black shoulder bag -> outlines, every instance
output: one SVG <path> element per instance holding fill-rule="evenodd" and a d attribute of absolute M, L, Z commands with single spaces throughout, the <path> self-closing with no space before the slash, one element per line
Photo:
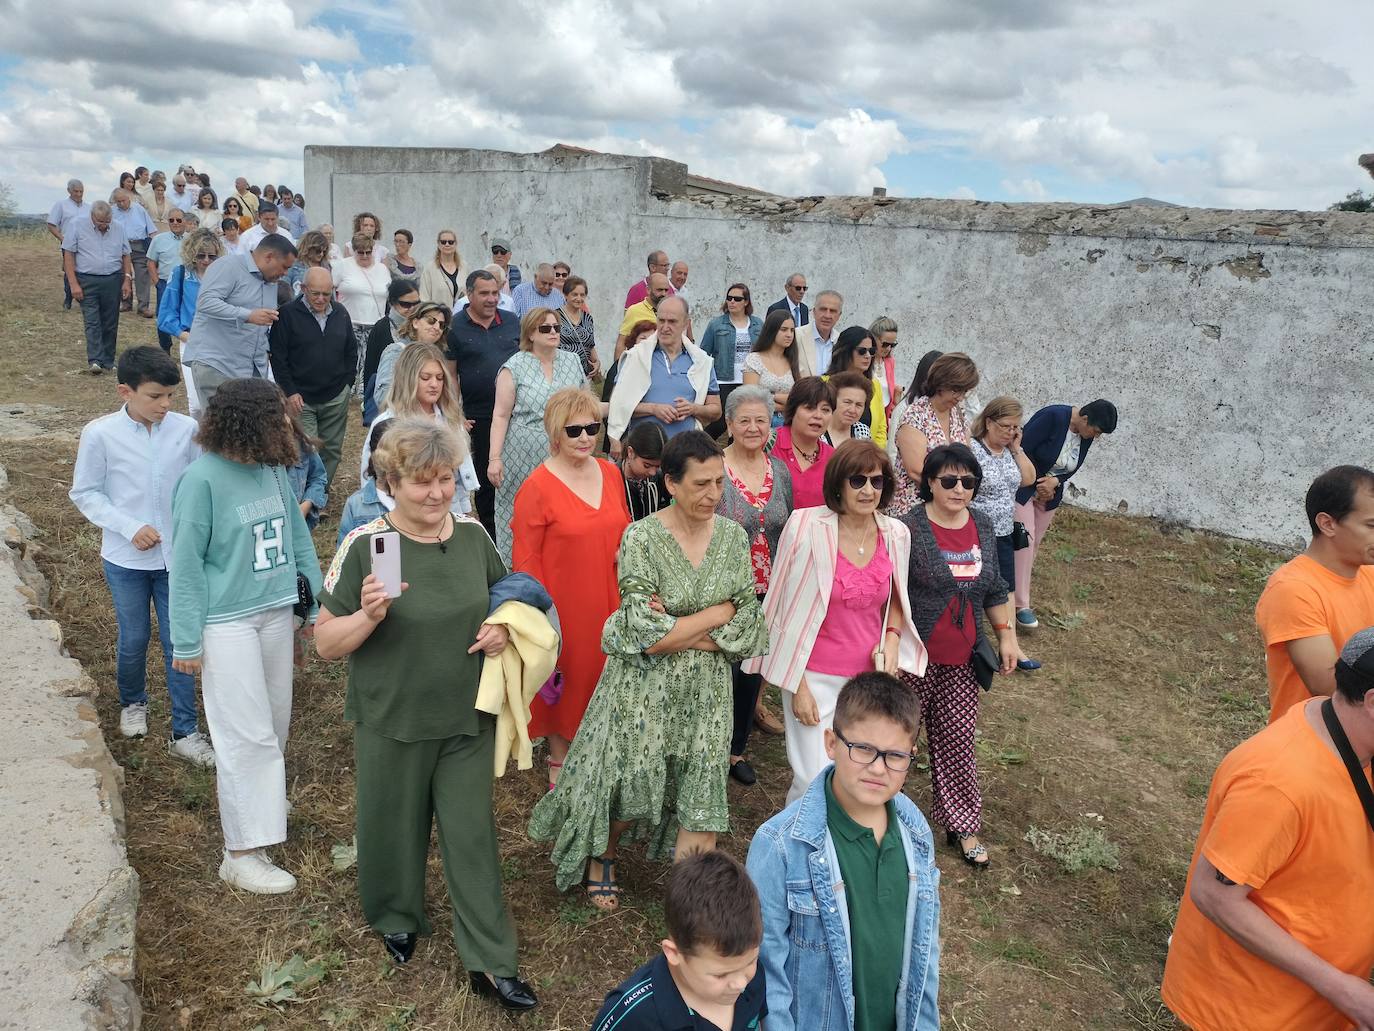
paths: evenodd
<path fill-rule="evenodd" d="M 293 606 L 293 613 L 303 626 L 308 620 L 310 611 L 314 603 L 313 591 L 308 578 L 298 569 L 296 576 L 297 601 Z M 287 546 L 292 548 L 293 536 L 290 514 L 287 508 L 287 494 L 282 485 L 281 477 L 274 468 L 274 477 L 283 506 L 284 526 Z M 293 490 L 290 495 L 295 496 Z"/>
<path fill-rule="evenodd" d="M 1351 779 L 1372 831 L 1374 829 L 1374 790 L 1365 774 L 1341 725 L 1335 714 L 1332 700 L 1328 698 L 1320 705 L 1323 719 Z"/>

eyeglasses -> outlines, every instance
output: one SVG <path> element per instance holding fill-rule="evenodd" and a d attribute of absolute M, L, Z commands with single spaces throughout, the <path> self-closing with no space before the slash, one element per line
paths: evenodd
<path fill-rule="evenodd" d="M 872 488 L 880 492 L 884 489 L 886 478 L 884 474 L 864 475 L 855 474 L 848 477 L 847 482 L 850 487 L 855 490 L 861 490 L 867 482 Z"/>
<path fill-rule="evenodd" d="M 547 334 L 555 334 L 559 332 L 559 326 L 555 323 L 553 324 L 543 324 L 536 327 L 536 332 Z"/>
<path fill-rule="evenodd" d="M 808 290 L 806 285 L 790 285 L 786 289 L 800 293 L 804 293 Z"/>
<path fill-rule="evenodd" d="M 600 421 L 596 421 L 586 424 L 569 424 L 564 427 L 564 432 L 569 439 L 575 439 L 584 433 L 589 437 L 595 437 L 599 432 L 602 425 Z"/>
<path fill-rule="evenodd" d="M 178 218 L 168 218 L 167 220 L 169 225 L 175 225 L 184 224 L 184 219 Z"/>
<path fill-rule="evenodd" d="M 892 772 L 903 773 L 909 769 L 915 757 L 909 752 L 894 750 L 881 750 L 871 745 L 863 743 L 850 743 L 837 729 L 834 732 L 837 739 L 846 746 L 851 761 L 865 767 L 870 766 L 881 757 L 885 767 Z"/>
<path fill-rule="evenodd" d="M 494 255 L 503 255 L 511 253 L 506 249 L 497 247 L 493 247 L 490 252 Z"/>
<path fill-rule="evenodd" d="M 201 253 L 195 253 L 195 261 L 211 261 L 219 256 L 217 252 L 203 252 Z"/>
<path fill-rule="evenodd" d="M 447 327 L 447 323 L 443 316 L 438 314 L 427 314 L 420 316 L 419 321 L 432 325 L 436 325 L 442 329 Z"/>
<path fill-rule="evenodd" d="M 570 273 L 566 271 L 554 271 L 554 279 L 565 279 L 569 277 Z"/>
<path fill-rule="evenodd" d="M 408 309 L 413 308 L 420 303 L 420 299 L 407 300 L 403 298 L 393 302 L 393 305 L 398 308 Z"/>
<path fill-rule="evenodd" d="M 894 341 L 890 342 L 884 342 L 881 346 L 888 349 L 895 350 L 898 346 L 898 341 Z"/>
<path fill-rule="evenodd" d="M 855 354 L 862 356 L 872 356 L 875 352 L 872 347 L 861 347 L 855 349 Z"/>
<path fill-rule="evenodd" d="M 977 478 L 972 475 L 965 475 L 961 476 L 951 475 L 943 475 L 936 478 L 943 489 L 950 490 L 954 489 L 956 485 L 960 485 L 966 490 L 973 491 L 977 486 L 978 482 Z"/>
<path fill-rule="evenodd" d="M 365 249 L 358 249 L 354 251 L 355 255 L 363 256 L 370 255 L 374 253 L 372 248 Z"/>
<path fill-rule="evenodd" d="M 729 302 L 745 303 L 746 299 L 744 296 L 727 295 L 725 300 Z"/>
<path fill-rule="evenodd" d="M 456 239 L 442 239 L 438 240 L 439 245 L 450 246 L 456 245 Z"/>

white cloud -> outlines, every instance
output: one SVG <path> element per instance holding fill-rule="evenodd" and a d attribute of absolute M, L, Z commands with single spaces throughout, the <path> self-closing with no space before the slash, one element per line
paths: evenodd
<path fill-rule="evenodd" d="M 1026 178 L 1014 181 L 1005 179 L 1001 180 L 1000 185 L 1004 193 L 1014 198 L 1037 202 L 1048 199 L 1048 192 L 1044 186 L 1037 178 Z"/>
<path fill-rule="evenodd" d="M 953 199 L 966 200 L 973 200 L 977 199 L 977 194 L 972 188 L 966 185 L 960 185 L 950 192 L 949 196 Z"/>

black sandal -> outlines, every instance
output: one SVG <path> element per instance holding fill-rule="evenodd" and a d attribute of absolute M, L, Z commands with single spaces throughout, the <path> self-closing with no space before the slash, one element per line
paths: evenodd
<path fill-rule="evenodd" d="M 617 881 L 612 880 L 616 859 L 603 857 L 591 857 L 588 862 L 595 861 L 601 863 L 603 867 L 601 879 L 592 879 L 588 868 L 581 885 L 587 894 L 589 902 L 598 909 L 609 912 L 617 910 L 622 890 Z"/>
<path fill-rule="evenodd" d="M 985 846 L 981 843 L 971 848 L 965 849 L 963 842 L 965 838 L 953 831 L 947 831 L 946 839 L 948 844 L 956 849 L 965 863 L 978 870 L 984 870 L 990 866 L 990 857 Z"/>

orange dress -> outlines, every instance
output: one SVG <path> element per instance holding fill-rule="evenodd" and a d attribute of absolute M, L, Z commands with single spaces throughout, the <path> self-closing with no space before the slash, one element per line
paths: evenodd
<path fill-rule="evenodd" d="M 538 697 L 531 704 L 530 738 L 556 734 L 572 740 L 599 679 L 606 658 L 600 645 L 604 623 L 620 606 L 616 562 L 621 536 L 631 520 L 618 467 L 602 459 L 595 459 L 602 473 L 602 495 L 598 509 L 590 507 L 541 463 L 527 479 L 516 495 L 512 521 L 513 543 L 512 554 L 513 570 L 530 574 L 546 587 L 556 606 L 562 633 L 562 648 L 557 667 L 565 677 L 560 701 L 551 706 Z"/>

